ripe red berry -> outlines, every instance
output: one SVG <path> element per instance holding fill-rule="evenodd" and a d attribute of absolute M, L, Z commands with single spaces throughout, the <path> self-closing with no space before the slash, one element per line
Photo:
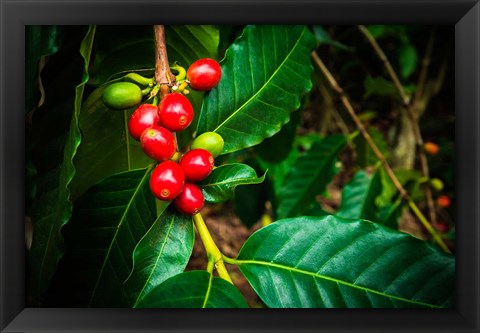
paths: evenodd
<path fill-rule="evenodd" d="M 218 62 L 213 59 L 207 58 L 203 58 L 198 60 L 191 64 L 187 71 L 187 78 L 190 82 L 190 85 L 192 89 L 200 91 L 205 91 L 210 90 L 218 85 L 222 75 L 222 71 L 220 66 Z"/>
<path fill-rule="evenodd" d="M 174 154 L 176 150 L 175 141 L 172 133 L 163 127 L 155 125 L 148 128 L 141 134 L 140 141 L 142 148 L 146 155 L 155 160 L 160 161 L 169 160 Z"/>
<path fill-rule="evenodd" d="M 135 140 L 139 141 L 140 137 L 144 130 L 154 125 L 159 125 L 160 119 L 158 113 L 158 107 L 154 105 L 150 104 L 142 104 L 133 112 L 129 120 L 128 125 L 128 129 L 130 134 Z"/>
<path fill-rule="evenodd" d="M 175 132 L 180 131 L 184 129 L 189 126 L 193 119 L 194 113 L 193 108 L 190 102 L 187 97 L 182 94 L 178 93 L 170 93 L 163 98 L 158 107 L 158 112 L 160 119 L 160 124 L 171 131 Z"/>
<path fill-rule="evenodd" d="M 438 206 L 445 208 L 450 206 L 451 202 L 449 197 L 445 195 L 442 195 L 437 198 L 437 202 Z"/>
<path fill-rule="evenodd" d="M 204 196 L 202 192 L 199 187 L 192 183 L 186 182 L 182 191 L 176 198 L 173 202 L 176 208 L 181 212 L 189 215 L 193 215 L 199 212 L 202 208 L 204 204 Z"/>
<path fill-rule="evenodd" d="M 193 182 L 197 182 L 202 180 L 206 178 L 211 172 L 214 166 L 214 159 L 211 153 L 204 149 L 193 149 L 184 154 L 181 159 L 179 164 L 183 169 L 185 173 L 185 178 L 189 181 Z"/>
<path fill-rule="evenodd" d="M 176 163 L 172 161 L 164 161 L 157 166 L 153 171 L 150 178 L 150 187 L 151 191 L 155 197 L 161 200 L 167 201 L 172 200 L 179 195 L 183 188 L 185 183 L 185 177 L 183 169 Z"/>
<path fill-rule="evenodd" d="M 436 155 L 439 151 L 440 148 L 439 147 L 437 144 L 430 142 L 426 142 L 424 145 L 425 152 L 430 155 Z"/>

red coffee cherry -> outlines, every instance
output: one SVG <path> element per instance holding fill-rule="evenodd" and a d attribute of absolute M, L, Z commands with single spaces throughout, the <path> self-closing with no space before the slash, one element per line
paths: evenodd
<path fill-rule="evenodd" d="M 214 166 L 214 159 L 211 153 L 204 149 L 193 149 L 184 154 L 181 159 L 179 163 L 183 169 L 185 173 L 185 177 L 187 181 L 193 182 L 197 182 L 202 180 L 206 178 L 211 172 Z"/>
<path fill-rule="evenodd" d="M 194 113 L 193 108 L 189 100 L 183 94 L 177 93 L 170 93 L 163 98 L 158 107 L 158 111 L 160 119 L 160 124 L 164 127 L 171 131 L 176 132 L 180 131 L 184 129 L 189 126 L 193 119 Z"/>
<path fill-rule="evenodd" d="M 221 78 L 222 74 L 221 68 L 218 62 L 213 59 L 207 58 L 203 58 L 198 60 L 191 64 L 187 71 L 187 78 L 190 82 L 190 85 L 192 89 L 200 91 L 205 91 L 210 90 L 218 85 Z"/>
<path fill-rule="evenodd" d="M 150 178 L 150 187 L 151 191 L 156 198 L 160 200 L 167 201 L 172 200 L 180 194 L 183 189 L 185 182 L 185 177 L 183 169 L 176 162 L 170 161 L 165 161 L 159 164 L 153 171 Z"/>
<path fill-rule="evenodd" d="M 128 125 L 128 129 L 130 134 L 135 140 L 139 141 L 140 137 L 144 130 L 155 125 L 159 125 L 160 119 L 158 115 L 158 107 L 154 105 L 150 104 L 142 104 L 133 112 L 129 120 Z"/>
<path fill-rule="evenodd" d="M 192 183 L 186 182 L 182 191 L 176 198 L 173 202 L 176 208 L 181 212 L 189 215 L 193 215 L 199 212 L 202 208 L 204 204 L 204 196 L 202 192 L 199 187 Z"/>
<path fill-rule="evenodd" d="M 174 154 L 176 150 L 175 141 L 172 133 L 163 127 L 155 125 L 154 126 L 147 128 L 142 134 L 140 138 L 140 142 L 143 150 L 149 157 L 157 161 L 163 161 L 171 159 Z"/>
<path fill-rule="evenodd" d="M 451 201 L 449 197 L 445 195 L 440 195 L 437 199 L 437 205 L 443 208 L 446 208 L 450 206 L 451 205 Z"/>
<path fill-rule="evenodd" d="M 427 154 L 432 155 L 436 155 L 439 151 L 440 149 L 438 145 L 432 142 L 428 142 L 424 143 L 424 149 Z"/>

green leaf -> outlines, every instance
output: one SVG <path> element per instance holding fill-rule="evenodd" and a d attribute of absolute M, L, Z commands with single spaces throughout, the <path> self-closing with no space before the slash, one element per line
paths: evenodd
<path fill-rule="evenodd" d="M 130 273 L 132 268 L 132 257 L 135 247 L 156 220 L 156 209 L 155 200 L 150 191 L 149 184 L 149 176 L 154 164 L 148 168 L 112 175 L 91 188 L 75 202 L 71 223 L 64 230 L 68 250 L 64 261 L 66 264 L 64 281 L 68 281 L 67 291 L 63 291 L 76 306 L 84 305 L 98 307 L 119 307 L 128 305 L 123 289 L 123 283 Z"/>
<path fill-rule="evenodd" d="M 300 112 L 293 112 L 290 120 L 287 124 L 283 126 L 281 130 L 271 137 L 266 139 L 255 147 L 255 151 L 261 159 L 270 163 L 278 163 L 287 158 L 293 148 L 293 145 L 295 140 L 297 129 L 300 123 Z"/>
<path fill-rule="evenodd" d="M 141 300 L 137 307 L 140 308 L 248 308 L 247 304 L 242 295 L 237 288 L 228 282 L 218 277 L 214 277 L 206 271 L 190 271 L 175 276 L 169 279 L 154 289 Z"/>
<path fill-rule="evenodd" d="M 283 125 L 287 123 L 290 117 L 290 113 L 300 107 L 300 98 L 312 88 L 310 77 L 313 67 L 309 56 L 316 45 L 315 38 L 305 26 L 263 26 L 247 26 L 243 33 L 229 48 L 222 63 L 222 78 L 218 86 L 210 91 L 204 98 L 199 117 L 197 129 L 198 134 L 209 131 L 218 132 L 224 139 L 225 143 L 223 154 L 243 149 L 257 144 L 278 132 Z"/>
<path fill-rule="evenodd" d="M 387 80 L 382 77 L 373 77 L 369 75 L 365 78 L 364 85 L 365 90 L 364 97 L 365 98 L 372 96 L 385 96 L 393 98 L 400 101 L 399 93 L 392 82 Z M 416 84 L 410 84 L 408 85 L 404 85 L 404 89 L 407 94 L 412 94 L 416 88 Z"/>
<path fill-rule="evenodd" d="M 398 93 L 393 83 L 387 80 L 382 77 L 373 77 L 369 75 L 365 78 L 364 85 L 365 91 L 364 98 L 367 98 L 373 95 L 387 96 L 394 97 L 398 98 Z"/>
<path fill-rule="evenodd" d="M 302 213 L 315 199 L 315 195 L 322 193 L 334 175 L 334 166 L 339 152 L 345 147 L 346 139 L 344 136 L 336 135 L 331 135 L 318 142 L 314 143 L 311 149 L 303 156 L 298 160 L 296 164 L 287 175 L 286 180 L 278 194 L 279 202 L 277 213 L 279 218 L 295 216 Z"/>
<path fill-rule="evenodd" d="M 32 111 L 39 98 L 39 93 L 36 80 L 38 73 L 38 61 L 44 56 L 51 55 L 57 52 L 63 40 L 64 35 L 63 31 L 60 27 L 53 25 L 25 25 L 25 53 L 26 57 L 25 68 L 25 76 L 26 88 L 25 92 L 26 96 L 25 106 L 26 112 Z"/>
<path fill-rule="evenodd" d="M 355 49 L 332 39 L 322 26 L 314 25 L 313 27 L 313 31 L 318 42 L 322 45 L 329 45 L 346 51 L 353 52 L 354 50 Z"/>
<path fill-rule="evenodd" d="M 81 65 L 82 65 L 81 80 L 77 85 L 67 84 L 68 89 L 67 96 L 57 96 L 57 100 L 46 103 L 43 117 L 40 123 L 40 132 L 44 135 L 36 148 L 36 152 L 39 156 L 37 160 L 38 180 L 38 196 L 33 204 L 31 213 L 34 224 L 33 238 L 30 256 L 32 275 L 32 294 L 36 297 L 43 293 L 55 271 L 57 264 L 64 252 L 64 242 L 59 229 L 69 221 L 72 211 L 69 188 L 72 179 L 75 173 L 75 168 L 72 162 L 81 140 L 81 136 L 78 126 L 78 120 L 80 112 L 80 106 L 83 95 L 84 86 L 88 79 L 88 69 L 91 49 L 95 33 L 95 26 L 89 28 L 80 45 Z M 49 133 L 45 133 L 52 127 L 43 126 L 53 121 L 57 128 Z M 77 64 L 77 60 L 69 59 L 73 64 Z M 65 132 L 65 128 L 69 128 L 69 132 Z M 71 75 L 73 72 L 65 71 Z M 65 118 L 71 115 L 71 119 Z M 63 77 L 59 75 L 59 80 Z M 72 110 L 71 114 L 68 110 Z"/>
<path fill-rule="evenodd" d="M 416 69 L 418 61 L 418 58 L 416 50 L 410 43 L 405 43 L 402 47 L 400 52 L 400 56 L 399 60 L 401 68 L 401 74 L 404 79 L 407 79 Z"/>
<path fill-rule="evenodd" d="M 106 177 L 113 174 L 146 167 L 153 162 L 143 151 L 139 143 L 130 136 L 128 130 L 128 120 L 134 109 L 119 111 L 110 110 L 104 105 L 101 97 L 104 90 L 112 81 L 94 90 L 83 104 L 79 121 L 79 125 L 82 132 L 82 141 L 74 160 L 77 172 L 71 186 L 72 196 L 74 200 L 82 194 L 90 187 Z"/>
<path fill-rule="evenodd" d="M 409 235 L 389 229 L 376 223 L 360 220 L 347 220 L 330 215 L 323 217 L 302 217 L 282 220 L 271 224 L 254 233 L 243 246 L 236 260 L 228 258 L 227 262 L 237 264 L 244 275 L 265 304 L 273 308 L 316 308 L 320 307 L 339 308 L 383 308 L 424 307 L 431 308 L 452 307 L 455 293 L 455 261 L 453 257 L 442 252 L 428 244 Z"/>
<path fill-rule="evenodd" d="M 362 135 L 358 135 L 354 140 L 356 156 L 356 161 L 361 168 L 365 168 L 377 164 L 379 161 L 372 149 Z M 379 130 L 372 126 L 368 131 L 372 139 L 382 154 L 388 159 L 389 153 L 389 148 L 387 143 L 383 135 Z"/>
<path fill-rule="evenodd" d="M 361 170 L 356 173 L 352 179 L 342 190 L 342 199 L 341 206 L 335 215 L 345 218 L 354 219 L 364 219 L 372 221 L 376 220 L 378 209 L 375 202 L 376 198 L 382 193 L 382 185 L 380 172 L 376 172 L 372 175 Z"/>
<path fill-rule="evenodd" d="M 130 275 L 124 284 L 126 293 L 130 301 L 130 304 L 136 305 L 142 297 L 147 294 L 153 289 L 167 279 L 184 271 L 192 252 L 194 243 L 194 232 L 192 218 L 175 210 L 166 210 L 155 222 L 136 246 L 133 255 L 133 269 Z"/>
<path fill-rule="evenodd" d="M 220 203 L 228 200 L 234 196 L 235 188 L 240 185 L 257 184 L 262 183 L 266 176 L 258 177 L 254 169 L 247 165 L 238 163 L 234 164 L 227 164 L 216 167 L 208 177 L 199 184 L 205 197 L 206 201 L 214 203 Z"/>

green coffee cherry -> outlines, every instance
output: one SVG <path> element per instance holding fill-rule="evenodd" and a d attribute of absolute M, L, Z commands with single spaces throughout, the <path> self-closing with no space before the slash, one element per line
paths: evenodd
<path fill-rule="evenodd" d="M 224 145 L 224 141 L 222 137 L 218 134 L 214 132 L 205 132 L 197 137 L 191 144 L 191 149 L 197 149 L 199 148 L 204 149 L 210 152 L 214 158 L 218 156 L 222 152 Z"/>
<path fill-rule="evenodd" d="M 434 178 L 430 180 L 430 184 L 433 189 L 438 192 L 440 192 L 442 191 L 444 187 L 444 183 L 440 179 L 436 178 Z"/>
<path fill-rule="evenodd" d="M 102 99 L 104 103 L 108 108 L 117 110 L 121 110 L 132 107 L 140 103 L 142 99 L 142 92 L 140 88 L 136 84 L 129 82 L 118 82 L 110 85 L 105 89 L 102 95 Z"/>

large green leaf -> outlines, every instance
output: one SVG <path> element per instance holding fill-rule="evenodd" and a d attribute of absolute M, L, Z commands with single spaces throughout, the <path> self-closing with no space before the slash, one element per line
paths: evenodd
<path fill-rule="evenodd" d="M 72 162 L 81 139 L 78 123 L 81 102 L 85 84 L 88 80 L 88 70 L 91 48 L 95 33 L 95 27 L 90 27 L 80 45 L 80 52 L 81 60 L 70 59 L 70 64 L 79 65 L 81 76 L 80 82 L 70 79 L 66 85 L 65 80 L 56 83 L 67 89 L 66 95 L 52 94 L 53 99 L 49 99 L 45 104 L 39 115 L 39 133 L 40 139 L 34 150 L 37 157 L 34 161 L 38 172 L 37 190 L 39 194 L 33 203 L 31 212 L 34 225 L 33 239 L 30 256 L 32 275 L 32 292 L 34 296 L 38 296 L 47 288 L 48 282 L 54 273 L 58 262 L 63 254 L 63 239 L 59 230 L 69 221 L 72 211 L 72 205 L 70 199 L 69 185 L 75 173 L 75 168 Z M 73 76 L 76 72 L 77 68 L 70 70 L 64 70 L 66 74 L 58 75 L 58 80 L 63 80 L 65 75 Z M 56 127 L 52 131 L 52 125 Z"/>
<path fill-rule="evenodd" d="M 302 213 L 315 199 L 315 195 L 322 193 L 326 189 L 326 185 L 330 182 L 334 174 L 334 166 L 338 154 L 344 147 L 346 143 L 346 137 L 333 134 L 318 142 L 314 143 L 310 150 L 298 160 L 296 164 L 287 176 L 284 184 L 278 193 L 279 201 L 277 212 L 279 218 L 295 216 Z"/>
<path fill-rule="evenodd" d="M 300 98 L 310 90 L 312 86 L 310 76 L 313 69 L 310 58 L 310 54 L 316 45 L 315 37 L 309 31 L 306 26 L 265 26 L 249 26 L 245 28 L 243 33 L 229 48 L 222 63 L 222 78 L 218 86 L 210 91 L 204 98 L 197 128 L 197 134 L 209 131 L 214 131 L 221 135 L 225 141 L 223 153 L 231 152 L 255 145 L 278 132 L 283 125 L 287 123 L 290 117 L 290 113 L 300 107 Z"/>
<path fill-rule="evenodd" d="M 236 164 L 228 164 L 216 167 L 208 177 L 199 184 L 200 188 L 201 188 L 205 198 L 205 200 L 213 203 L 217 203 L 226 201 L 234 196 L 235 189 L 238 185 L 259 184 L 265 179 L 265 175 L 258 177 L 254 169 L 247 165 L 238 163 Z"/>
<path fill-rule="evenodd" d="M 205 271 L 190 271 L 175 276 L 169 279 L 154 289 L 141 300 L 137 307 L 142 308 L 244 308 L 248 307 L 246 302 L 238 289 L 228 282 L 212 275 Z"/>
<path fill-rule="evenodd" d="M 26 112 L 31 111 L 34 106 L 38 101 L 39 90 L 37 86 L 36 76 L 38 73 L 38 62 L 41 57 L 53 54 L 58 51 L 64 35 L 63 31 L 60 27 L 52 25 L 27 25 L 25 28 L 25 80 L 25 92 L 26 96 L 25 105 Z"/>
<path fill-rule="evenodd" d="M 374 308 L 425 307 L 429 308 L 452 307 L 455 287 L 455 261 L 453 257 L 442 252 L 428 244 L 409 235 L 389 229 L 376 223 L 360 220 L 347 220 L 330 215 L 323 217 L 303 217 L 281 220 L 261 229 L 252 235 L 243 246 L 236 260 L 228 258 L 227 262 L 237 264 L 251 285 L 267 306 L 275 308 L 286 307 Z"/>
<path fill-rule="evenodd" d="M 76 306 L 113 307 L 127 306 L 128 302 L 123 292 L 123 283 L 130 273 L 132 268 L 132 256 L 135 247 L 156 220 L 156 209 L 155 200 L 150 191 L 149 184 L 149 176 L 154 164 L 148 168 L 112 175 L 91 188 L 75 202 L 71 223 L 64 228 L 64 233 L 68 248 L 65 260 L 66 266 L 63 280 L 68 282 L 67 291 L 63 291 Z"/>
<path fill-rule="evenodd" d="M 147 294 L 153 289 L 167 279 L 182 272 L 185 268 L 188 262 L 192 252 L 194 243 L 194 232 L 192 218 L 175 210 L 166 210 L 154 223 L 135 248 L 133 255 L 133 269 L 130 275 L 124 284 L 126 293 L 131 305 L 135 306 L 141 298 Z"/>
<path fill-rule="evenodd" d="M 365 219 L 375 221 L 378 213 L 378 208 L 375 201 L 382 191 L 382 185 L 380 172 L 375 172 L 373 175 L 361 170 L 356 173 L 352 179 L 342 190 L 342 200 L 340 209 L 337 211 L 336 215 L 340 217 L 352 219 Z"/>

